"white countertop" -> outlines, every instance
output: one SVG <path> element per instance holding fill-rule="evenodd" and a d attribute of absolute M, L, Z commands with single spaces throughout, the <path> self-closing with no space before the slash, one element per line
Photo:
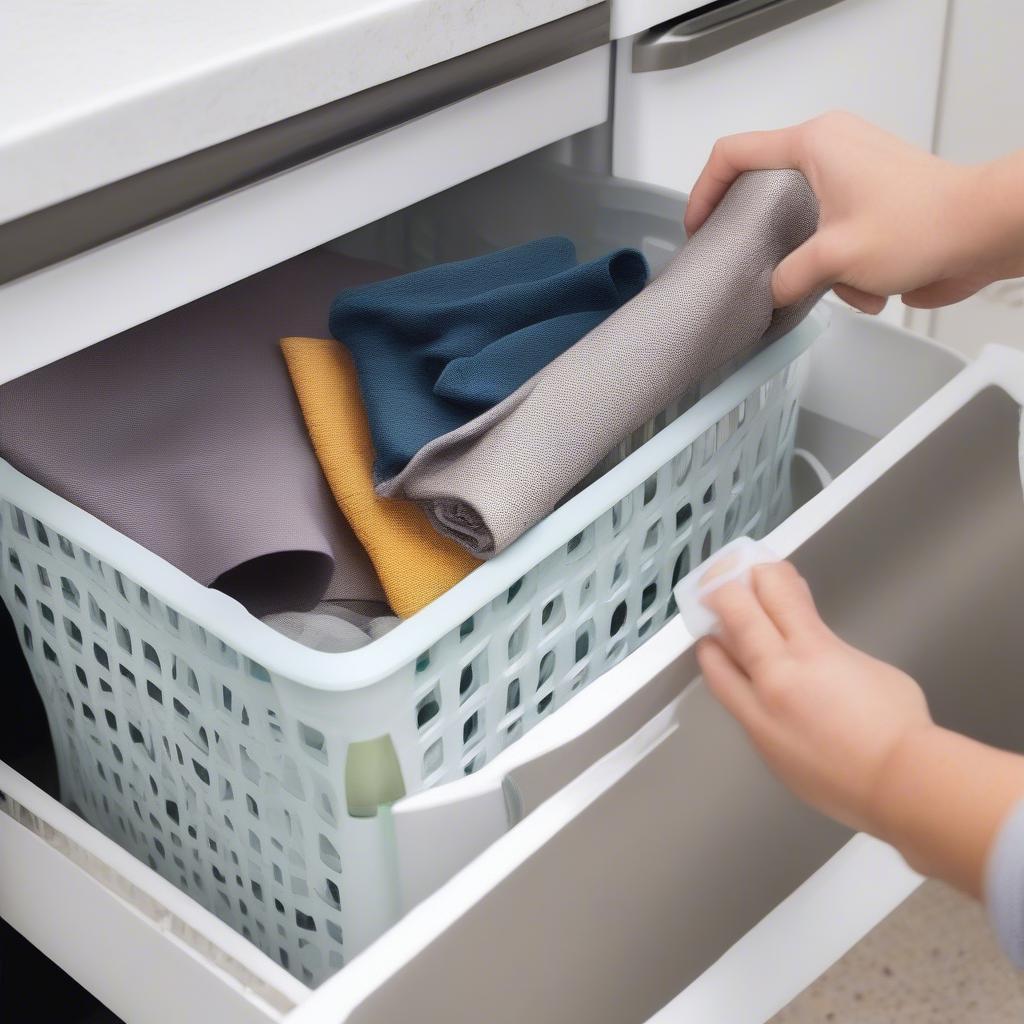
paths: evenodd
<path fill-rule="evenodd" d="M 0 223 L 240 134 L 431 65 L 597 4 L 601 0 L 4 0 L 0 5 Z"/>

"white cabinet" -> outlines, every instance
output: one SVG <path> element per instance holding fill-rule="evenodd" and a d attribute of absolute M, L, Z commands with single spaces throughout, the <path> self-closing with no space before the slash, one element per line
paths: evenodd
<path fill-rule="evenodd" d="M 701 52 L 709 52 L 693 63 L 651 71 L 633 70 L 638 52 L 662 44 L 664 37 L 682 33 L 672 23 L 617 42 L 614 120 L 614 173 L 687 191 L 698 175 L 714 142 L 725 134 L 793 125 L 832 108 L 849 109 L 920 145 L 931 148 L 946 15 L 945 0 L 842 0 L 776 29 L 766 20 L 764 33 L 734 45 L 725 43 L 728 21 L 687 36 L 689 40 L 711 36 Z M 667 61 L 690 59 L 684 47 Z M 748 6 L 734 1 L 721 11 Z M 715 43 L 716 32 L 724 36 L 722 44 Z"/>

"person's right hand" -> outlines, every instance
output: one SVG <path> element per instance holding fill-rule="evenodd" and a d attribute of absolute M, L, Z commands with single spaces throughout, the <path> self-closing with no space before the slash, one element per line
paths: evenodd
<path fill-rule="evenodd" d="M 889 295 L 900 294 L 907 305 L 928 309 L 962 300 L 993 281 L 1024 272 L 1024 224 L 1008 232 L 1004 219 L 1024 208 L 1024 185 L 1019 177 L 1021 165 L 1003 170 L 999 163 L 978 167 L 959 167 L 908 144 L 851 114 L 834 112 L 790 128 L 729 136 L 718 141 L 691 194 L 684 223 L 688 233 L 696 232 L 738 175 L 746 170 L 792 168 L 802 171 L 820 200 L 819 231 L 778 265 L 772 281 L 776 307 L 796 302 L 822 286 L 831 286 L 843 300 L 866 312 L 878 313 Z M 1017 202 L 1008 204 L 1007 194 L 1016 184 Z"/>

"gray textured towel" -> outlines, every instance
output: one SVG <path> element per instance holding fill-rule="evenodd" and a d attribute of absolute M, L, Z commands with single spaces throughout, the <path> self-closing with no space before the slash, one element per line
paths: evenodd
<path fill-rule="evenodd" d="M 785 309 L 773 310 L 770 276 L 780 261 L 814 232 L 818 219 L 818 203 L 805 177 L 795 170 L 748 172 L 737 180 L 707 221 L 644 290 L 494 408 L 425 446 L 400 473 L 377 487 L 382 496 L 409 498 L 421 505 L 437 529 L 483 559 L 497 554 L 550 512 L 591 471 L 614 446 L 711 373 L 761 340 L 768 342 L 794 328 L 806 315 L 820 295 Z"/>
<path fill-rule="evenodd" d="M 394 273 L 387 268 L 327 252 L 313 252 L 254 276 L 0 387 L 0 454 L 20 470 L 168 560 L 201 583 L 227 591 L 256 614 L 313 607 L 321 598 L 384 600 L 373 568 L 331 496 L 309 439 L 279 347 L 282 334 L 324 334 L 331 300 L 340 287 L 376 281 Z M 53 324 L 40 324 L 40 330 L 60 330 L 60 317 L 73 315 L 73 310 L 56 311 Z"/>

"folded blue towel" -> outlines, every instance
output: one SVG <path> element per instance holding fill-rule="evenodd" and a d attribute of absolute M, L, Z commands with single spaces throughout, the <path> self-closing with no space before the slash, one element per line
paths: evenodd
<path fill-rule="evenodd" d="M 642 289 L 649 273 L 645 259 L 637 250 L 623 249 L 579 265 L 573 243 L 568 238 L 552 237 L 464 261 L 440 265 L 339 293 L 330 312 L 330 332 L 353 353 L 376 452 L 375 474 L 378 481 L 392 478 L 429 442 L 456 429 L 500 402 Z"/>

